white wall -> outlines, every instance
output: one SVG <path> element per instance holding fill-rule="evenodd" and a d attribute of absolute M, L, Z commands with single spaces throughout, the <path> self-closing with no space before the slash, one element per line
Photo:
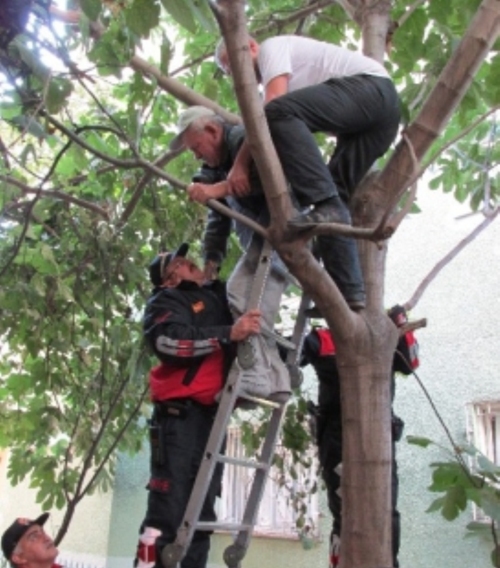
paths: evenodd
<path fill-rule="evenodd" d="M 497 220 L 443 270 L 421 299 L 411 315 L 412 319 L 428 318 L 428 327 L 417 332 L 421 351 L 419 375 L 455 439 L 460 442 L 465 436 L 465 404 L 473 400 L 495 396 L 500 400 L 500 383 L 498 370 L 500 366 L 499 334 L 500 298 L 498 291 L 500 250 L 500 225 Z M 426 490 L 431 481 L 430 462 L 443 459 L 444 455 L 434 450 L 424 450 L 402 441 L 398 446 L 401 489 L 400 508 L 402 515 L 402 543 L 401 564 L 403 568 L 445 567 L 470 568 L 490 565 L 488 555 L 493 545 L 474 539 L 463 539 L 466 524 L 473 519 L 469 510 L 451 524 L 436 514 L 426 514 L 425 510 L 438 495 Z M 467 208 L 459 205 L 450 195 L 427 191 L 420 194 L 418 202 L 424 213 L 407 219 L 391 243 L 387 267 L 386 306 L 407 301 L 416 287 L 438 260 L 483 220 L 479 214 L 458 221 L 456 217 L 467 212 Z M 449 447 L 445 434 L 416 380 L 411 377 L 397 379 L 396 412 L 406 421 L 405 434 L 425 436 Z"/>

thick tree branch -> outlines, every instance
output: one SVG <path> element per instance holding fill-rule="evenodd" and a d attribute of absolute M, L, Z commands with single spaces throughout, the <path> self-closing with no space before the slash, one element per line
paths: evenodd
<path fill-rule="evenodd" d="M 476 72 L 488 53 L 500 32 L 500 2 L 496 0 L 483 0 L 465 35 L 441 73 L 435 86 L 414 122 L 407 128 L 406 133 L 414 149 L 416 157 L 420 161 L 448 122 L 449 118 L 462 99 L 470 85 Z M 407 145 L 403 140 L 398 146 L 378 178 L 375 185 L 380 193 L 386 196 L 388 210 L 394 209 L 413 176 L 413 159 Z"/>

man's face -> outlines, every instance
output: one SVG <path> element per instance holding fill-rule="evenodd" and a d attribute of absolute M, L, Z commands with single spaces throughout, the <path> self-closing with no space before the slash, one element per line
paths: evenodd
<path fill-rule="evenodd" d="M 192 128 L 188 129 L 183 135 L 182 139 L 185 147 L 191 151 L 198 160 L 201 160 L 211 167 L 216 167 L 220 165 L 221 159 L 222 133 L 222 128 L 218 128 L 216 125 L 208 124 L 201 130 Z"/>
<path fill-rule="evenodd" d="M 199 269 L 197 265 L 187 258 L 177 257 L 166 268 L 164 276 L 164 284 L 168 287 L 176 287 L 182 280 L 194 282 L 201 286 L 205 280 L 205 276 L 203 271 Z"/>
<path fill-rule="evenodd" d="M 57 557 L 58 551 L 52 539 L 47 535 L 42 527 L 38 525 L 32 525 L 21 538 L 17 544 L 11 557 L 13 562 L 19 565 L 28 564 L 53 563 Z"/>

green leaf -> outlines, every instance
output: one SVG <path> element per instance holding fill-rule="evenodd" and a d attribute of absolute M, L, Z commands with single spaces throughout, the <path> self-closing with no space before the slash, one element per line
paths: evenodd
<path fill-rule="evenodd" d="M 166 35 L 163 32 L 162 37 L 162 42 L 160 48 L 160 69 L 163 74 L 168 75 L 170 62 L 174 54 L 174 50 L 172 44 Z"/>
<path fill-rule="evenodd" d="M 11 43 L 11 47 L 14 47 L 18 53 L 22 61 L 29 67 L 32 72 L 41 82 L 44 85 L 51 75 L 51 71 L 41 60 L 37 51 L 33 49 L 23 36 L 19 36 Z"/>
<path fill-rule="evenodd" d="M 465 535 L 466 538 L 476 537 L 479 535 L 484 538 L 487 538 L 491 536 L 491 527 L 487 523 L 474 521 L 467 524 L 466 528 L 470 532 Z"/>
<path fill-rule="evenodd" d="M 488 472 L 496 476 L 500 476 L 500 467 L 495 464 L 484 455 L 480 454 L 477 458 L 478 465 L 483 471 Z"/>
<path fill-rule="evenodd" d="M 27 163 L 30 163 L 30 157 L 31 155 L 31 160 L 36 161 L 37 158 L 36 153 L 35 147 L 32 143 L 28 143 L 23 149 L 20 155 L 20 161 L 23 166 L 26 166 Z"/>
<path fill-rule="evenodd" d="M 481 493 L 481 507 L 485 513 L 487 515 L 493 519 L 498 523 L 500 523 L 500 496 L 499 492 L 494 489 L 490 487 L 484 487 Z"/>
<path fill-rule="evenodd" d="M 47 92 L 46 102 L 48 113 L 58 113 L 64 106 L 73 89 L 73 85 L 71 81 L 61 78 L 54 78 L 50 80 Z"/>
<path fill-rule="evenodd" d="M 419 446 L 425 448 L 435 443 L 433 441 L 425 437 L 420 437 L 408 435 L 407 437 L 406 435 L 406 441 L 410 444 Z"/>
<path fill-rule="evenodd" d="M 433 482 L 429 488 L 432 491 L 444 491 L 457 482 L 457 479 L 461 477 L 462 471 L 460 465 L 456 463 L 447 462 L 442 464 L 432 464 L 435 469 L 432 476 Z"/>
<path fill-rule="evenodd" d="M 99 0 L 80 0 L 80 6 L 85 15 L 89 18 L 90 21 L 96 21 L 100 14 L 102 6 L 102 2 Z"/>
<path fill-rule="evenodd" d="M 22 105 L 15 103 L 11 103 L 6 101 L 1 103 L 0 104 L 0 118 L 6 120 L 11 119 L 22 114 Z"/>
<path fill-rule="evenodd" d="M 161 0 L 162 4 L 167 12 L 182 26 L 192 33 L 195 33 L 197 27 L 193 12 L 190 6 L 192 0 Z"/>
<path fill-rule="evenodd" d="M 442 507 L 445 501 L 444 497 L 439 497 L 433 501 L 426 511 L 428 513 L 435 512 L 441 510 Z"/>
<path fill-rule="evenodd" d="M 461 485 L 455 485 L 448 490 L 445 495 L 442 510 L 442 514 L 445 519 L 449 521 L 454 520 L 459 515 L 461 511 L 465 510 L 467 501 L 465 490 Z"/>
<path fill-rule="evenodd" d="M 15 117 L 11 121 L 12 123 L 20 127 L 23 131 L 28 133 L 34 136 L 39 139 L 45 139 L 47 135 L 46 129 L 33 116 L 27 115 L 20 115 Z"/>
<path fill-rule="evenodd" d="M 138 35 L 138 36 L 148 38 L 151 30 L 159 25 L 160 7 L 156 1 L 150 0 L 135 0 L 132 4 L 125 12 L 125 16 L 126 22 L 131 31 Z"/>
<path fill-rule="evenodd" d="M 217 33 L 218 29 L 214 20 L 214 18 L 206 0 L 190 0 L 189 4 L 195 19 L 198 21 L 205 31 L 212 33 Z"/>

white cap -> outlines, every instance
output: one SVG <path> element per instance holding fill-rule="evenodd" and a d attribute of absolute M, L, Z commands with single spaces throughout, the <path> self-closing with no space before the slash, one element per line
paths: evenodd
<path fill-rule="evenodd" d="M 182 140 L 182 136 L 189 126 L 196 120 L 203 117 L 213 117 L 217 116 L 214 111 L 206 107 L 197 105 L 190 107 L 185 111 L 180 114 L 177 126 L 177 134 L 169 144 L 169 148 L 173 151 L 180 150 L 184 145 Z"/>

